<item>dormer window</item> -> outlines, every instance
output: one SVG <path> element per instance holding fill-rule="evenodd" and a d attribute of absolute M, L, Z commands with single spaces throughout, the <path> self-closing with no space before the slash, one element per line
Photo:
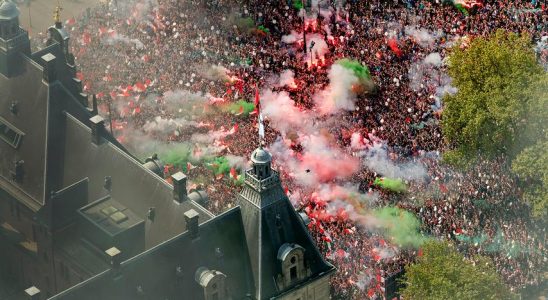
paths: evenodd
<path fill-rule="evenodd" d="M 305 249 L 298 244 L 294 244 L 286 243 L 281 246 L 278 252 L 278 258 L 280 265 L 281 272 L 281 276 L 278 284 L 284 289 L 293 285 L 305 279 L 307 273 L 305 268 L 304 261 L 304 253 Z"/>
<path fill-rule="evenodd" d="M 22 137 L 24 134 L 23 133 L 8 122 L 2 118 L 0 116 L 0 138 L 10 145 L 14 148 L 16 149 L 18 148 L 21 141 Z"/>
<path fill-rule="evenodd" d="M 214 270 L 210 270 L 204 267 L 199 267 L 195 274 L 195 278 L 196 282 L 202 286 L 204 290 L 204 300 L 219 300 L 228 298 L 226 286 L 226 275 L 219 271 Z"/>

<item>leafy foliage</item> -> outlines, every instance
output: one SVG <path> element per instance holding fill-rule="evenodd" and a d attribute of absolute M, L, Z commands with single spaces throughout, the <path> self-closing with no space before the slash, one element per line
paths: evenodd
<path fill-rule="evenodd" d="M 512 170 L 525 182 L 525 192 L 522 199 L 532 205 L 533 215 L 537 217 L 545 217 L 548 213 L 548 156 L 548 141 L 545 140 L 523 150 L 512 163 Z"/>
<path fill-rule="evenodd" d="M 478 256 L 468 259 L 461 254 L 450 244 L 446 242 L 431 241 L 424 244 L 421 257 L 420 255 L 417 262 L 406 267 L 405 280 L 406 285 L 402 294 L 405 299 L 419 299 L 423 300 L 436 299 L 457 299 L 461 300 L 472 299 L 516 299 L 515 295 L 511 293 L 503 283 L 497 273 L 491 260 L 486 257 Z"/>
<path fill-rule="evenodd" d="M 519 134 L 519 146 L 525 147 L 512 162 L 512 170 L 519 177 L 524 189 L 523 200 L 531 205 L 534 216 L 541 218 L 548 215 L 548 107 L 548 76 L 545 72 L 534 85 L 532 92 L 532 96 L 535 101 L 528 102 L 527 109 L 527 115 L 522 121 L 524 128 Z"/>
<path fill-rule="evenodd" d="M 538 100 L 532 91 L 533 84 L 543 72 L 542 68 L 537 64 L 530 37 L 526 35 L 519 35 L 499 30 L 488 38 L 477 38 L 471 41 L 469 47 L 465 48 L 458 45 L 453 48 L 448 63 L 448 71 L 458 91 L 455 95 L 449 95 L 444 98 L 445 106 L 442 122 L 443 133 L 452 150 L 445 154 L 447 161 L 455 163 L 471 160 L 479 154 L 492 157 L 502 154 L 515 155 L 520 151 L 519 147 L 515 147 L 518 133 L 526 125 L 522 122 L 526 117 L 528 104 Z"/>

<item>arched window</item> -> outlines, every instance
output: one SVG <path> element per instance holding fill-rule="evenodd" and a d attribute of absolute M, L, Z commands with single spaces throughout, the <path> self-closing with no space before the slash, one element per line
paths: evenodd
<path fill-rule="evenodd" d="M 221 272 L 214 270 L 210 270 L 204 267 L 201 267 L 196 270 L 195 277 L 196 282 L 202 286 L 204 290 L 204 300 L 220 300 L 228 298 L 226 286 L 226 275 Z"/>
<path fill-rule="evenodd" d="M 281 272 L 282 284 L 284 288 L 291 286 L 305 279 L 307 273 L 305 268 L 304 259 L 304 255 L 305 249 L 298 244 L 294 244 L 286 243 L 281 246 L 278 252 L 278 259 L 280 264 Z"/>

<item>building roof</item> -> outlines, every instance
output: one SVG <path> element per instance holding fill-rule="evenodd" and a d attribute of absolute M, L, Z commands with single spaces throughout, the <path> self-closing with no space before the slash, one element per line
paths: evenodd
<path fill-rule="evenodd" d="M 26 65 L 24 73 L 19 76 L 8 78 L 0 76 L 0 95 L 3 100 L 0 109 L 0 119 L 23 134 L 17 149 L 10 144 L 0 140 L 0 187 L 8 191 L 28 207 L 36 211 L 45 210 L 52 191 L 58 191 L 85 178 L 89 180 L 87 201 L 93 202 L 109 194 L 120 203 L 135 213 L 138 218 L 146 220 L 149 209 L 154 207 L 155 219 L 146 221 L 146 248 L 150 248 L 184 231 L 185 225 L 183 213 L 191 208 L 199 212 L 201 222 L 214 216 L 191 199 L 180 204 L 173 201 L 173 187 L 162 178 L 145 168 L 140 161 L 133 156 L 105 129 L 101 130 L 101 145 L 92 144 L 90 129 L 92 114 L 82 101 L 81 90 L 81 83 L 75 79 L 75 70 L 65 62 L 60 46 L 56 43 L 46 48 L 34 53 L 31 58 L 21 57 L 21 63 Z M 48 84 L 42 80 L 45 61 L 40 58 L 49 54 L 56 57 L 54 61 L 57 75 L 57 80 Z M 11 179 L 15 162 L 23 159 L 24 180 L 17 182 Z M 44 212 L 42 222 L 47 225 L 52 223 L 52 212 Z M 111 192 L 104 189 L 104 181 L 107 176 L 111 178 L 112 184 Z M 17 115 L 9 111 L 11 102 L 17 103 Z"/>
<path fill-rule="evenodd" d="M 271 162 L 272 157 L 270 153 L 262 149 L 262 147 L 260 147 L 253 151 L 252 155 L 251 156 L 251 160 L 253 163 L 260 164 L 266 164 Z"/>
<path fill-rule="evenodd" d="M 186 230 L 186 225 L 183 214 L 190 209 L 195 209 L 200 215 L 200 221 L 206 221 L 214 215 L 192 200 L 184 201 L 180 204 L 173 200 L 173 187 L 159 176 L 146 168 L 139 162 L 116 146 L 105 140 L 100 146 L 91 143 L 91 130 L 84 124 L 71 115 L 67 113 L 63 118 L 66 122 L 63 143 L 59 152 L 63 154 L 62 184 L 66 186 L 82 178 L 89 178 L 89 198 L 91 202 L 109 195 L 118 202 L 132 211 L 139 217 L 146 220 L 148 211 L 153 207 L 155 211 L 154 220 L 147 220 L 145 226 L 145 245 L 147 249 L 152 247 Z M 105 177 L 111 177 L 112 186 L 110 192 L 104 188 Z"/>
<path fill-rule="evenodd" d="M 304 249 L 306 266 L 310 271 L 306 280 L 312 280 L 323 276 L 334 271 L 334 267 L 324 260 L 302 220 L 295 210 L 284 192 L 277 172 L 271 170 L 270 176 L 261 180 L 257 179 L 252 168 L 245 173 L 244 187 L 237 198 L 237 204 L 241 207 L 243 220 L 256 289 L 254 294 L 259 299 L 267 299 L 287 292 L 287 290 L 280 290 L 275 281 L 282 272 L 278 257 L 281 250 L 283 256 L 284 244 L 295 244 Z M 270 156 L 265 150 L 260 149 L 260 153 L 265 152 Z"/>
<path fill-rule="evenodd" d="M 20 13 L 16 5 L 10 0 L 1 0 L 0 5 L 0 20 L 6 20 L 13 19 L 18 17 Z"/>
<path fill-rule="evenodd" d="M 113 199 L 109 196 L 107 196 L 83 207 L 78 211 L 82 216 L 90 222 L 111 236 L 114 236 L 126 230 L 143 222 L 143 220 L 137 216 L 129 209 Z"/>
<path fill-rule="evenodd" d="M 226 275 L 227 286 L 234 300 L 245 299 L 253 293 L 253 279 L 251 275 L 251 269 L 243 227 L 240 208 L 236 207 L 206 222 L 199 225 L 199 237 L 195 238 L 187 231 L 122 263 L 118 269 L 110 269 L 75 286 L 51 298 L 53 300 L 122 299 L 177 299 L 181 297 L 199 300 L 204 298 L 203 288 L 195 278 L 196 272 L 201 268 L 218 271 Z"/>

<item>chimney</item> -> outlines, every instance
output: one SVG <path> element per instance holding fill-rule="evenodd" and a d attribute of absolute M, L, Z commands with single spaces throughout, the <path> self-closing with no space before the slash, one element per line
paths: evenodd
<path fill-rule="evenodd" d="M 98 146 L 101 142 L 101 131 L 104 127 L 104 119 L 99 115 L 95 115 L 94 117 L 90 118 L 91 124 L 92 138 L 92 142 Z"/>
<path fill-rule="evenodd" d="M 87 93 L 83 93 L 83 92 L 78 94 L 80 102 L 84 107 L 88 107 L 89 103 L 88 102 L 88 98 L 89 98 Z"/>
<path fill-rule="evenodd" d="M 184 216 L 186 223 L 187 230 L 189 231 L 192 238 L 194 239 L 198 237 L 199 218 L 199 214 L 193 209 L 190 209 L 184 213 Z"/>
<path fill-rule="evenodd" d="M 40 291 L 37 287 L 33 286 L 31 286 L 31 287 L 25 290 L 26 298 L 30 300 L 39 300 L 40 298 Z"/>
<path fill-rule="evenodd" d="M 105 251 L 110 262 L 111 266 L 113 270 L 118 270 L 120 266 L 121 260 L 121 251 L 115 247 L 112 247 Z"/>
<path fill-rule="evenodd" d="M 80 79 L 76 78 L 72 78 L 72 79 L 74 83 L 77 88 L 78 91 L 82 91 L 82 81 Z"/>
<path fill-rule="evenodd" d="M 43 72 L 43 78 L 45 82 L 50 83 L 56 80 L 56 70 L 55 66 L 56 62 L 56 58 L 53 54 L 49 53 L 44 55 L 40 58 L 44 61 Z"/>
<path fill-rule="evenodd" d="M 177 173 L 171 176 L 173 184 L 173 196 L 175 201 L 179 203 L 181 203 L 187 199 L 187 178 L 185 174 L 181 172 L 177 172 Z"/>

